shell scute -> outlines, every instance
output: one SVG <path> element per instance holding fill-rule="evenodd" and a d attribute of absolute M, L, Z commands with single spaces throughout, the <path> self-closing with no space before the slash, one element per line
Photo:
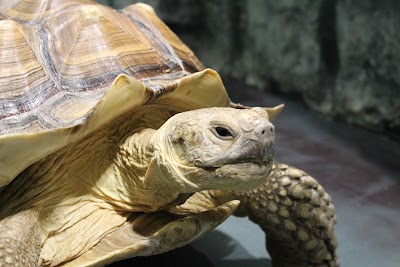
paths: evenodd
<path fill-rule="evenodd" d="M 132 5 L 119 12 L 91 1 L 38 1 L 23 0 L 19 1 L 0 2 L 0 15 L 15 20 L 0 20 L 1 27 L 0 34 L 0 67 L 3 71 L 0 75 L 0 135 L 34 132 L 68 127 L 84 122 L 87 114 L 105 94 L 115 78 L 121 74 L 126 74 L 159 91 L 174 84 L 177 80 L 203 68 L 191 50 L 184 45 L 155 14 L 151 8 L 142 4 Z M 79 110 L 79 112 L 61 112 L 61 107 Z"/>

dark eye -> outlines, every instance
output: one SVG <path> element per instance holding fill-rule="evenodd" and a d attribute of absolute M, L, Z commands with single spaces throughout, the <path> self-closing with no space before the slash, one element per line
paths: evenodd
<path fill-rule="evenodd" d="M 232 133 L 231 134 L 230 130 L 227 129 L 223 127 L 218 126 L 220 127 L 215 127 L 215 131 L 216 135 L 222 139 L 232 139 L 234 137 Z"/>

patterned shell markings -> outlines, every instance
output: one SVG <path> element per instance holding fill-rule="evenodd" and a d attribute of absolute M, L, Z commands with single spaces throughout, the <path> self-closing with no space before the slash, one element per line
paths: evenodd
<path fill-rule="evenodd" d="M 142 5 L 132 5 L 119 12 L 89 1 L 47 1 L 1 1 L 0 14 L 3 18 L 0 22 L 0 64 L 1 68 L 0 81 L 0 134 L 30 132 L 76 125 L 98 101 L 118 74 L 124 73 L 152 86 L 157 91 L 157 85 L 171 81 L 203 68 L 190 50 L 157 18 L 149 7 Z M 156 77 L 167 72 L 172 74 L 161 78 L 167 80 L 163 82 Z"/>
<path fill-rule="evenodd" d="M 219 76 L 213 71 L 205 70 L 193 53 L 156 15 L 150 6 L 142 4 L 135 4 L 127 7 L 119 12 L 91 1 L 57 0 L 0 0 L 0 184 L 0 188 L 10 182 L 20 172 L 34 162 L 87 134 L 103 123 L 136 106 L 155 101 L 163 104 L 191 108 L 228 105 L 228 98 Z M 73 129 L 80 129 L 77 136 Z M 185 95 L 192 90 L 190 97 Z"/>

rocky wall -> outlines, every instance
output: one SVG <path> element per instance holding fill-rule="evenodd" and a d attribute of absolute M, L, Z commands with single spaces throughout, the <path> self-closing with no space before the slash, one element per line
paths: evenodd
<path fill-rule="evenodd" d="M 161 18 L 191 47 L 205 65 L 218 70 L 221 74 L 241 79 L 252 85 L 287 94 L 299 95 L 311 108 L 354 124 L 358 125 L 396 137 L 400 137 L 400 36 L 400 0 L 279 0 L 209 0 L 205 1 L 191 0 L 143 0 L 152 5 Z M 137 1 L 104 0 L 98 1 L 120 8 Z"/>

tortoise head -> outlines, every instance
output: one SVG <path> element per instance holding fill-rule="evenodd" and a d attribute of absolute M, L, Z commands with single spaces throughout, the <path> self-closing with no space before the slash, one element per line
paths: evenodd
<path fill-rule="evenodd" d="M 234 190 L 244 190 L 253 188 L 261 183 L 268 177 L 273 163 L 274 141 L 274 126 L 270 123 L 267 111 L 262 108 L 241 109 L 227 108 L 207 108 L 177 114 L 167 121 L 160 129 L 162 133 L 160 155 L 160 159 L 166 170 L 173 176 L 183 180 L 196 190 L 209 189 Z"/>

